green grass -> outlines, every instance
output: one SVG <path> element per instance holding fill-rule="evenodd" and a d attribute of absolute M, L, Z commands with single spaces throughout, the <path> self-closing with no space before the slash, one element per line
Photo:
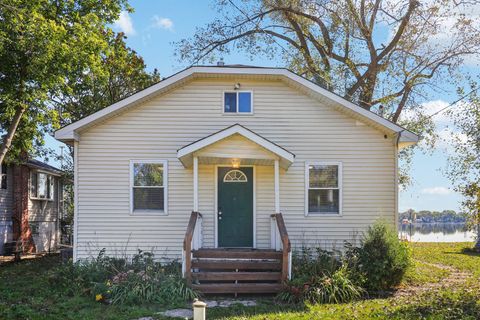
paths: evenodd
<path fill-rule="evenodd" d="M 412 266 L 408 268 L 408 269 L 403 280 L 403 286 L 416 285 L 423 285 L 429 283 L 438 283 L 443 279 L 449 276 L 451 272 L 449 270 L 418 260 L 412 260 Z"/>
<path fill-rule="evenodd" d="M 476 278 L 480 277 L 480 255 L 469 250 L 472 246 L 472 243 L 417 243 L 412 245 L 413 258 L 420 261 L 449 266 L 464 272 L 471 272 Z"/>
<path fill-rule="evenodd" d="M 211 308 L 207 310 L 208 319 L 223 319 L 227 320 L 254 319 L 258 320 L 273 319 L 285 320 L 294 319 L 409 319 L 480 319 L 480 289 L 478 285 L 480 274 L 480 254 L 463 251 L 473 244 L 461 243 L 444 243 L 440 244 L 430 243 L 412 244 L 414 264 L 405 277 L 404 286 L 415 285 L 423 285 L 439 282 L 450 275 L 450 271 L 437 265 L 444 265 L 472 274 L 470 281 L 464 285 L 460 284 L 452 288 L 439 288 L 433 291 L 427 290 L 420 294 L 404 297 L 394 297 L 366 300 L 345 304 L 329 304 L 310 306 L 289 305 L 281 304 L 272 299 L 261 299 L 256 307 L 245 307 L 238 305 L 228 308 Z M 150 316 L 161 319 L 156 313 L 164 309 L 159 305 L 137 306 L 113 306 L 95 302 L 93 297 L 85 296 L 80 293 L 70 296 L 64 295 L 56 286 L 52 276 L 52 270 L 59 262 L 58 255 L 32 260 L 28 260 L 15 264 L 0 265 L 0 319 L 137 319 L 141 317 Z"/>

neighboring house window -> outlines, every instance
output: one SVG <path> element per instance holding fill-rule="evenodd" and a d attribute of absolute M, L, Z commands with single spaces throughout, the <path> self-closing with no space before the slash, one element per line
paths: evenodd
<path fill-rule="evenodd" d="M 54 183 L 55 179 L 54 176 L 41 172 L 31 172 L 31 198 L 38 199 L 43 199 L 54 200 Z"/>
<path fill-rule="evenodd" d="M 1 165 L 0 180 L 0 188 L 3 189 L 7 189 L 7 166 L 4 164 Z"/>
<path fill-rule="evenodd" d="M 248 91 L 236 91 L 234 92 L 224 92 L 224 110 L 223 108 L 224 113 L 232 113 L 249 114 L 253 113 L 253 97 L 252 92 Z"/>
<path fill-rule="evenodd" d="M 166 213 L 167 194 L 166 190 L 167 182 L 167 161 L 151 160 L 133 160 L 131 163 L 131 207 L 131 213 Z"/>
<path fill-rule="evenodd" d="M 314 163 L 307 163 L 306 168 L 306 198 L 307 214 L 341 214 L 342 184 L 342 164 L 339 162 L 316 162 Z"/>

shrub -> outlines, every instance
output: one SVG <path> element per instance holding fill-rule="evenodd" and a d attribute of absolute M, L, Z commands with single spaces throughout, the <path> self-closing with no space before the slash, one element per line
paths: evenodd
<path fill-rule="evenodd" d="M 361 247 L 354 250 L 350 250 L 350 254 L 357 255 L 356 267 L 353 268 L 364 276 L 364 287 L 370 291 L 378 291 L 390 289 L 400 283 L 406 271 L 410 264 L 410 254 L 408 246 L 405 242 L 400 241 L 396 232 L 388 225 L 384 221 L 379 221 L 369 228 L 362 241 Z"/>
<path fill-rule="evenodd" d="M 307 281 L 305 281 L 301 278 L 297 278 L 287 284 L 286 290 L 280 294 L 280 299 L 293 303 L 303 302 L 307 301 L 311 303 L 342 303 L 351 301 L 360 298 L 363 292 L 363 289 L 352 282 L 349 278 L 349 273 L 346 266 L 342 266 L 331 275 L 326 274 L 313 276 Z"/>
<path fill-rule="evenodd" d="M 61 288 L 68 294 L 78 294 L 91 295 L 96 300 L 116 304 L 162 303 L 166 306 L 172 306 L 197 297 L 197 293 L 188 287 L 181 275 L 181 265 L 176 262 L 164 264 L 155 261 L 152 253 L 140 251 L 130 261 L 106 256 L 104 248 L 95 259 L 87 261 L 80 261 L 74 264 L 70 262 L 63 265 L 55 270 L 51 278 L 55 285 Z"/>

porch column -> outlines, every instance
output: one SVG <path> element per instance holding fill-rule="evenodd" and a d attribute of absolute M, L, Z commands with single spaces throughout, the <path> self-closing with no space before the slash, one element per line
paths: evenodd
<path fill-rule="evenodd" d="M 199 157 L 195 156 L 193 158 L 193 210 L 194 212 L 198 212 L 198 158 Z"/>
<path fill-rule="evenodd" d="M 279 170 L 279 161 L 277 158 L 274 163 L 274 186 L 275 192 L 274 190 L 275 196 L 275 213 L 280 213 L 280 189 Z"/>

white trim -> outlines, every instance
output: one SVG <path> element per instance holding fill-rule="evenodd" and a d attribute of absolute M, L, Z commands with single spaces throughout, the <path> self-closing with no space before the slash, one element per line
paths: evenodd
<path fill-rule="evenodd" d="M 395 193 L 394 210 L 395 208 L 394 216 L 395 222 L 394 220 L 395 230 L 399 230 L 398 228 L 399 218 L 398 220 L 399 212 L 399 183 L 398 162 L 398 148 L 399 150 L 398 144 L 394 144 L 394 166 L 395 164 L 394 171 L 394 187 Z"/>
<path fill-rule="evenodd" d="M 227 116 L 229 115 L 234 116 L 251 115 L 249 116 L 254 115 L 253 95 L 253 91 L 251 90 L 224 90 L 222 93 L 222 114 Z M 251 100 L 250 98 L 251 107 L 251 111 L 249 112 L 240 112 L 239 109 L 239 93 L 243 93 L 241 92 L 246 92 L 251 94 Z M 237 111 L 235 112 L 225 112 L 225 93 L 236 93 L 236 103 Z"/>
<path fill-rule="evenodd" d="M 342 216 L 343 210 L 343 163 L 340 161 L 305 161 L 305 183 L 304 187 L 305 199 L 305 216 L 310 216 L 329 217 L 327 216 L 333 217 L 337 217 Z M 327 212 L 323 213 L 319 212 L 309 212 L 308 204 L 308 200 L 309 180 L 309 165 L 338 165 L 338 179 L 339 201 L 339 213 L 333 212 Z M 333 189 L 331 188 L 324 188 L 327 189 Z"/>
<path fill-rule="evenodd" d="M 193 210 L 194 212 L 198 212 L 199 208 L 198 193 L 198 174 L 199 176 L 198 167 L 198 157 L 196 156 L 194 156 L 193 161 Z"/>
<path fill-rule="evenodd" d="M 290 163 L 293 163 L 295 156 L 291 153 L 260 136 L 245 128 L 238 124 L 236 124 L 228 128 L 213 134 L 205 138 L 186 146 L 182 148 L 177 151 L 177 157 L 181 162 L 184 157 L 189 155 L 196 151 L 219 141 L 235 134 L 239 134 L 259 145 L 277 155 L 281 157 Z"/>
<path fill-rule="evenodd" d="M 400 142 L 407 142 L 416 143 L 420 138 L 413 133 L 408 131 L 392 122 L 345 99 L 290 71 L 286 69 L 274 68 L 247 68 L 195 66 L 186 69 L 160 82 L 95 113 L 69 125 L 56 131 L 55 138 L 62 141 L 80 140 L 76 131 L 81 129 L 86 126 L 117 113 L 122 109 L 131 106 L 140 100 L 145 99 L 157 93 L 161 90 L 168 90 L 169 87 L 180 81 L 184 80 L 197 74 L 201 75 L 206 74 L 240 75 L 262 75 L 288 79 L 299 84 L 308 89 L 323 96 L 332 102 L 378 124 L 383 127 L 401 134 Z"/>
<path fill-rule="evenodd" d="M 74 228 L 73 233 L 74 231 L 73 240 L 73 262 L 76 262 L 78 259 L 78 213 L 79 215 L 78 208 L 78 153 L 78 141 L 74 141 L 74 178 L 73 176 L 74 182 Z"/>
<path fill-rule="evenodd" d="M 279 164 L 279 160 L 275 160 L 274 165 L 274 187 L 275 207 L 275 214 L 280 213 L 280 183 Z"/>
<path fill-rule="evenodd" d="M 231 165 L 214 165 L 214 194 L 215 192 L 214 207 L 215 212 L 214 215 L 214 237 L 215 245 L 214 243 L 215 248 L 218 248 L 218 168 L 223 167 L 231 167 Z M 242 165 L 239 167 L 249 167 L 253 168 L 253 227 L 253 248 L 257 248 L 257 236 L 256 213 L 256 167 L 253 165 Z"/>
<path fill-rule="evenodd" d="M 129 163 L 129 179 L 130 205 L 130 215 L 168 215 L 168 161 L 159 159 L 131 159 Z M 133 210 L 133 202 L 134 172 L 133 167 L 135 163 L 148 163 L 163 164 L 163 186 L 158 186 L 158 188 L 163 187 L 164 191 L 164 210 Z M 151 188 L 156 186 L 150 186 Z"/>

